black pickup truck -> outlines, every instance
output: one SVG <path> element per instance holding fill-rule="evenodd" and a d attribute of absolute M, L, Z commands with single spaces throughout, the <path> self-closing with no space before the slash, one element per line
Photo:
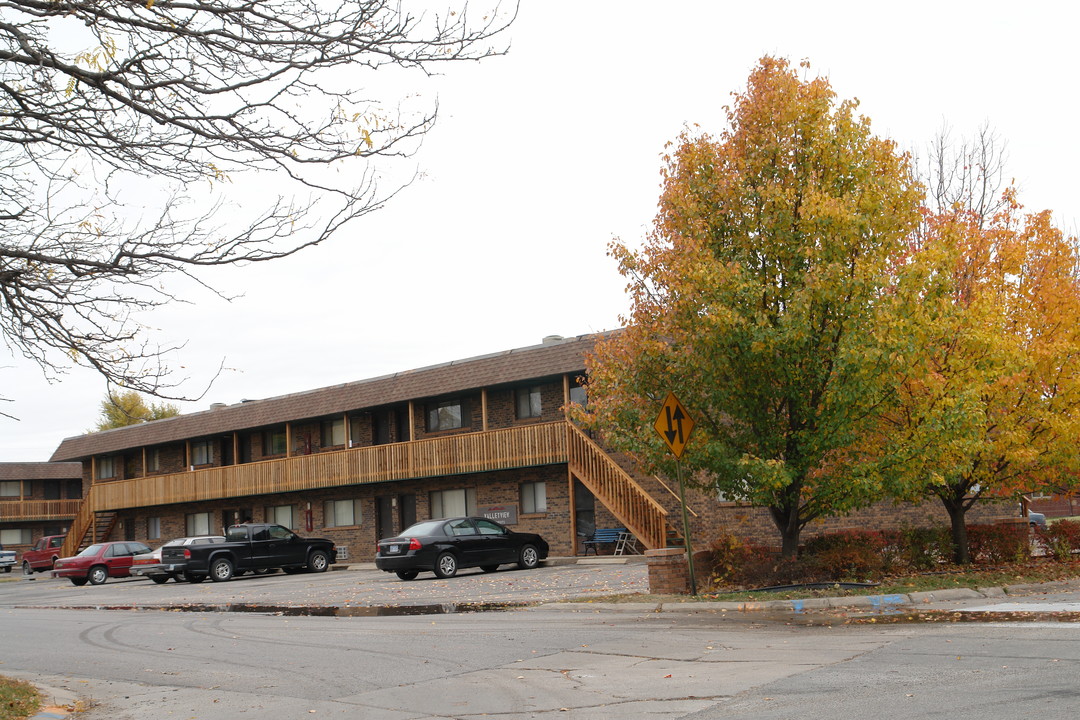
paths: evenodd
<path fill-rule="evenodd" d="M 336 561 L 336 551 L 332 541 L 325 539 L 304 539 L 285 527 L 274 524 L 241 524 L 226 529 L 226 543 L 162 547 L 161 565 L 175 575 L 193 583 L 201 582 L 208 577 L 217 582 L 229 580 L 236 574 L 250 571 L 263 572 L 279 568 L 290 574 L 303 571 L 324 572 Z"/>

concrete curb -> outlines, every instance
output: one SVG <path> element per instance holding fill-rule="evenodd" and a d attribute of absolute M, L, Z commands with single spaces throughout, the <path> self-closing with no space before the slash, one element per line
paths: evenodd
<path fill-rule="evenodd" d="M 638 602 L 616 603 L 569 602 L 543 603 L 533 608 L 537 609 L 576 612 L 644 612 L 689 614 L 700 613 L 782 611 L 799 613 L 810 610 L 834 608 L 864 608 L 877 611 L 946 601 L 1000 597 L 1010 594 L 1005 587 L 976 588 L 956 588 L 906 594 L 893 594 L 815 598 L 750 602 L 714 601 L 651 603 Z M 1025 586 L 1029 590 L 1037 590 L 1041 586 Z"/>

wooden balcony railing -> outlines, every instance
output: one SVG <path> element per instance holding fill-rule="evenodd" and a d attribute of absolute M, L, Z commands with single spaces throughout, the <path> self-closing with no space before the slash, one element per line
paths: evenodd
<path fill-rule="evenodd" d="M 22 500 L 0 501 L 0 521 L 18 521 L 57 520 L 70 519 L 76 516 L 82 503 L 81 499 L 63 499 L 59 500 Z"/>
<path fill-rule="evenodd" d="M 94 509 L 99 511 L 323 488 L 339 486 L 488 471 L 566 462 L 566 439 L 565 422 L 554 422 L 527 426 L 370 447 L 357 448 L 164 475 L 94 484 Z"/>
<path fill-rule="evenodd" d="M 570 470 L 649 550 L 666 547 L 668 534 L 667 511 L 600 447 L 573 424 L 568 423 L 568 462 Z"/>

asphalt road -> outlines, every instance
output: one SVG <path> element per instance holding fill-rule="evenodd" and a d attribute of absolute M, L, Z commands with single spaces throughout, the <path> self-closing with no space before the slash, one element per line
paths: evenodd
<path fill-rule="evenodd" d="M 155 586 L 145 581 L 113 581 L 96 588 L 77 588 L 53 579 L 0 584 L 0 672 L 94 701 L 84 720 L 192 719 L 348 717 L 377 720 L 573 718 L 577 719 L 728 718 L 975 718 L 982 720 L 1073 718 L 1079 705 L 1080 625 L 1068 622 L 890 623 L 897 615 L 870 616 L 865 624 L 849 625 L 850 613 L 734 613 L 684 607 L 659 613 L 647 605 L 547 604 L 527 609 L 392 617 L 314 617 L 272 613 L 186 612 L 155 610 L 65 609 L 71 607 L 146 605 L 149 599 L 192 597 L 204 604 L 274 600 L 279 607 L 319 597 L 324 605 L 337 598 L 341 608 L 376 606 L 396 597 L 419 607 L 499 596 L 504 603 L 633 588 L 645 580 L 642 566 L 561 566 L 534 571 L 462 576 L 451 580 L 403 583 L 381 573 L 351 572 L 242 579 L 220 584 Z M 1029 606 L 1076 607 L 1076 591 L 1063 588 L 1023 598 Z"/>

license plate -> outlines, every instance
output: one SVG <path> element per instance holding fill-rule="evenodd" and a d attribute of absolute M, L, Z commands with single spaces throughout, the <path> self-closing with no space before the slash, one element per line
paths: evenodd
<path fill-rule="evenodd" d="M 400 552 L 400 546 L 397 544 L 391 544 L 389 547 L 389 553 L 396 554 Z"/>

